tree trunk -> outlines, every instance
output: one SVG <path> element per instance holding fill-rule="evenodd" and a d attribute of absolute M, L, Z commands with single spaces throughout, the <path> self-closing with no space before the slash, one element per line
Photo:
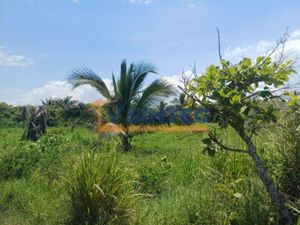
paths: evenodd
<path fill-rule="evenodd" d="M 123 135 L 122 142 L 123 150 L 126 152 L 130 150 L 131 149 L 131 145 L 129 141 L 129 130 L 127 125 L 125 124 L 124 126 L 125 130 L 125 134 Z"/>
<path fill-rule="evenodd" d="M 126 152 L 130 150 L 131 148 L 131 144 L 129 142 L 128 133 L 127 133 L 123 135 L 122 146 L 123 144 L 123 150 Z"/>
<path fill-rule="evenodd" d="M 273 204 L 276 208 L 278 212 L 280 217 L 279 220 L 279 224 L 282 225 L 292 225 L 293 223 L 293 215 L 288 209 L 285 204 L 286 203 L 284 199 L 279 192 L 277 188 L 270 177 L 269 176 L 266 170 L 262 161 L 258 155 L 256 151 L 256 148 L 251 139 L 245 135 L 241 135 L 241 136 L 245 143 L 246 143 L 248 152 L 255 164 L 256 169 L 257 173 L 264 185 L 270 197 Z"/>

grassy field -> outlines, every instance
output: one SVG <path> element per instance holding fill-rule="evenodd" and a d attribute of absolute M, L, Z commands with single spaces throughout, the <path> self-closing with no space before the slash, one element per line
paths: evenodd
<path fill-rule="evenodd" d="M 160 132 L 135 135 L 132 141 L 133 147 L 132 151 L 125 153 L 121 151 L 117 139 L 103 142 L 97 136 L 95 132 L 82 128 L 77 128 L 73 132 L 68 128 L 55 128 L 49 129 L 47 135 L 35 143 L 19 141 L 23 131 L 19 128 L 1 128 L 0 134 L 0 224 L 8 225 L 35 224 L 66 224 L 71 223 L 72 212 L 68 184 L 74 167 L 82 155 L 89 153 L 107 157 L 112 154 L 116 157 L 118 167 L 132 178 L 135 195 L 135 200 L 131 207 L 134 212 L 131 216 L 130 224 L 150 225 L 161 224 L 237 224 L 250 225 L 277 224 L 266 192 L 257 176 L 251 160 L 246 155 L 218 152 L 214 158 L 202 153 L 202 138 L 206 137 L 206 133 L 193 134 L 185 132 Z M 276 139 L 272 138 L 267 134 L 256 140 L 260 147 L 260 153 L 267 163 L 268 170 L 275 181 L 279 182 L 283 165 L 282 158 L 283 145 L 276 151 L 267 151 L 276 146 Z M 241 141 L 237 138 L 231 130 L 227 129 L 222 134 L 224 142 L 232 146 L 240 146 Z M 296 214 L 300 204 L 291 204 Z"/>

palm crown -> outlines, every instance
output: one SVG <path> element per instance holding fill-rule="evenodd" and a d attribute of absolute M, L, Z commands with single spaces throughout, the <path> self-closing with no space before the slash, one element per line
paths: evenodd
<path fill-rule="evenodd" d="M 156 79 L 144 89 L 145 81 L 147 75 L 157 73 L 156 69 L 151 65 L 143 62 L 135 64 L 131 63 L 128 67 L 125 59 L 121 62 L 120 76 L 118 80 L 112 74 L 113 92 L 110 91 L 104 81 L 94 72 L 90 69 L 84 68 L 74 70 L 70 76 L 69 81 L 73 86 L 73 88 L 83 85 L 89 85 L 97 89 L 104 97 L 108 99 L 110 104 L 119 111 L 120 119 L 119 117 L 120 122 L 125 128 L 125 129 L 128 134 L 128 123 L 129 111 L 133 106 L 133 102 L 136 108 L 142 108 L 146 105 L 158 103 L 161 98 L 169 96 L 175 92 L 173 86 L 163 79 Z"/>

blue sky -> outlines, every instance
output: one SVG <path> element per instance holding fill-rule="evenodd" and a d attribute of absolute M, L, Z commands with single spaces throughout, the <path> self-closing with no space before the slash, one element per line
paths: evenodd
<path fill-rule="evenodd" d="M 0 100 L 13 104 L 37 104 L 42 99 L 51 96 L 56 97 L 71 95 L 76 99 L 88 102 L 97 98 L 97 93 L 86 87 L 72 91 L 65 80 L 72 69 L 82 66 L 90 67 L 109 83 L 112 71 L 118 75 L 121 60 L 125 58 L 130 62 L 144 60 L 153 64 L 159 69 L 159 75 L 153 75 L 152 79 L 163 77 L 174 83 L 178 82 L 175 76 L 181 72 L 189 70 L 195 61 L 198 68 L 204 70 L 207 65 L 218 62 L 216 26 L 221 30 L 222 53 L 227 59 L 236 60 L 244 55 L 253 57 L 271 47 L 274 43 L 288 28 L 292 37 L 288 45 L 290 49 L 300 53 L 300 0 L 254 0 L 250 1 L 216 0 L 0 0 L 0 24 L 1 28 L 0 43 Z"/>

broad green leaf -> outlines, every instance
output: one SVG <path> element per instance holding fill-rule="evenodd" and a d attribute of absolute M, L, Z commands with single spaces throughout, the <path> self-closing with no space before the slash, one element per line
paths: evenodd
<path fill-rule="evenodd" d="M 211 145 L 212 143 L 211 139 L 210 138 L 206 138 L 202 140 L 203 143 L 207 145 Z"/>
<path fill-rule="evenodd" d="M 230 99 L 231 104 L 236 104 L 240 102 L 241 98 L 241 96 L 239 95 L 234 95 L 231 99 L 231 101 Z"/>

